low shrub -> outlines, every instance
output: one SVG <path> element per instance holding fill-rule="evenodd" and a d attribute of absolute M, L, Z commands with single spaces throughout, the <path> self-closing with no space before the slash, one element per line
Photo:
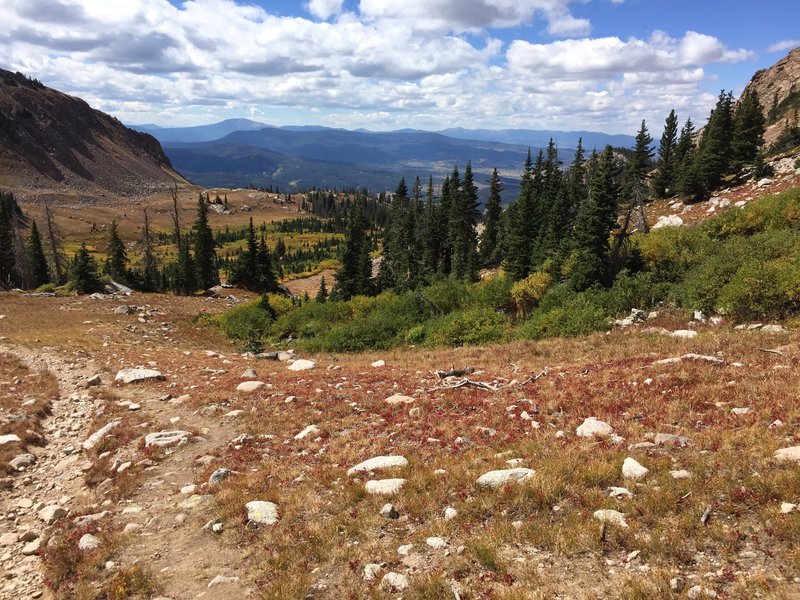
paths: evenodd
<path fill-rule="evenodd" d="M 476 307 L 457 312 L 435 319 L 426 326 L 426 342 L 430 345 L 464 346 L 469 345 L 481 345 L 503 341 L 507 334 L 508 323 L 505 317 L 492 309 L 483 307 Z"/>

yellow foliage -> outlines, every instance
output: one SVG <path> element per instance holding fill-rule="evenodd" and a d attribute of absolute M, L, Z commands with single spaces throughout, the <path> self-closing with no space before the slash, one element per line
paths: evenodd
<path fill-rule="evenodd" d="M 523 279 L 514 284 L 511 290 L 511 296 L 518 313 L 524 315 L 536 306 L 545 294 L 552 284 L 552 277 L 549 273 L 542 271 L 538 271 Z"/>

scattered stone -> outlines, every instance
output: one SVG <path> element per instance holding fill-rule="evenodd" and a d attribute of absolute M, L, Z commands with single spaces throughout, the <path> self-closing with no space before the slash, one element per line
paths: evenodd
<path fill-rule="evenodd" d="M 676 330 L 670 333 L 671 337 L 681 338 L 686 339 L 693 339 L 699 335 L 697 331 L 693 330 Z"/>
<path fill-rule="evenodd" d="M 393 519 L 398 519 L 400 515 L 392 503 L 387 503 L 382 507 L 380 511 L 380 515 L 386 518 Z"/>
<path fill-rule="evenodd" d="M 409 410 L 409 416 L 412 418 L 417 418 L 421 417 L 422 413 L 422 411 L 420 407 L 414 407 Z"/>
<path fill-rule="evenodd" d="M 209 485 L 214 486 L 219 484 L 226 480 L 229 476 L 235 473 L 229 469 L 225 468 L 218 468 L 210 476 L 208 481 Z"/>
<path fill-rule="evenodd" d="M 416 401 L 414 398 L 406 395 L 399 394 L 395 394 L 385 399 L 385 403 L 391 405 L 410 404 Z"/>
<path fill-rule="evenodd" d="M 756 187 L 760 189 L 761 188 L 767 187 L 773 184 L 773 179 L 764 177 L 757 182 Z"/>
<path fill-rule="evenodd" d="M 761 327 L 760 331 L 764 333 L 773 334 L 783 334 L 788 332 L 783 326 L 776 324 L 768 324 Z"/>
<path fill-rule="evenodd" d="M 413 549 L 413 544 L 406 544 L 398 547 L 397 552 L 400 556 L 406 556 L 410 555 L 410 554 Z"/>
<path fill-rule="evenodd" d="M 156 446 L 161 447 L 183 442 L 191 436 L 190 432 L 181 430 L 175 430 L 173 431 L 163 431 L 151 433 L 145 436 L 145 447 Z"/>
<path fill-rule="evenodd" d="M 102 384 L 102 379 L 99 374 L 95 374 L 95 375 L 87 379 L 83 384 L 87 387 L 91 387 L 98 386 Z"/>
<path fill-rule="evenodd" d="M 682 579 L 678 578 L 671 578 L 670 581 L 670 588 L 673 592 L 677 592 L 677 593 L 681 592 L 684 587 L 684 583 Z"/>
<path fill-rule="evenodd" d="M 18 541 L 18 537 L 16 533 L 10 532 L 12 533 L 6 533 L 0 536 L 0 547 L 5 547 L 15 545 Z"/>
<path fill-rule="evenodd" d="M 666 227 L 678 227 L 683 225 L 684 223 L 683 219 L 677 215 L 663 215 L 658 218 L 657 222 L 653 225 L 651 229 L 658 229 Z"/>
<path fill-rule="evenodd" d="M 36 463 L 36 457 L 32 454 L 26 453 L 18 455 L 9 461 L 9 465 L 14 469 L 18 471 L 32 466 Z"/>
<path fill-rule="evenodd" d="M 236 391 L 244 393 L 252 393 L 259 390 L 266 385 L 265 382 L 261 381 L 252 380 L 243 382 L 237 385 Z"/>
<path fill-rule="evenodd" d="M 370 364 L 374 368 L 378 368 L 386 366 L 386 364 L 384 360 L 377 360 Z"/>
<path fill-rule="evenodd" d="M 130 403 L 128 406 L 128 410 L 133 412 L 137 411 L 141 409 L 141 405 L 137 403 Z"/>
<path fill-rule="evenodd" d="M 496 489 L 510 483 L 521 483 L 533 477 L 534 471 L 528 468 L 511 468 L 513 469 L 497 470 L 488 472 L 482 475 L 476 480 L 476 484 L 481 487 Z"/>
<path fill-rule="evenodd" d="M 738 416 L 742 416 L 747 414 L 752 410 L 748 407 L 735 407 L 731 409 L 731 413 L 734 415 Z"/>
<path fill-rule="evenodd" d="M 440 537 L 427 537 L 426 540 L 426 544 L 433 549 L 439 549 L 446 548 L 447 544 L 446 540 Z"/>
<path fill-rule="evenodd" d="M 668 445 L 684 447 L 689 445 L 689 440 L 688 438 L 667 433 L 657 433 L 654 439 L 654 443 L 660 446 L 664 446 Z"/>
<path fill-rule="evenodd" d="M 393 455 L 389 456 L 379 456 L 364 461 L 347 470 L 347 476 L 352 476 L 361 472 L 370 472 L 388 468 L 408 466 L 408 461 L 404 456 Z"/>
<path fill-rule="evenodd" d="M 180 493 L 185 495 L 189 495 L 193 494 L 196 490 L 197 486 L 194 484 L 191 484 L 184 486 L 180 489 Z"/>
<path fill-rule="evenodd" d="M 670 473 L 674 480 L 686 479 L 691 478 L 691 473 L 686 470 L 671 470 Z"/>
<path fill-rule="evenodd" d="M 41 539 L 38 538 L 24 545 L 21 552 L 24 556 L 29 556 L 37 554 L 40 548 L 41 544 Z"/>
<path fill-rule="evenodd" d="M 299 371 L 308 370 L 312 369 L 316 367 L 316 362 L 311 360 L 303 359 L 297 359 L 288 366 L 288 370 L 293 371 Z"/>
<path fill-rule="evenodd" d="M 389 592 L 398 592 L 403 591 L 409 587 L 409 582 L 405 575 L 393 572 L 389 572 L 384 575 L 379 586 L 382 591 Z"/>
<path fill-rule="evenodd" d="M 88 450 L 92 449 L 112 431 L 121 425 L 121 420 L 116 420 L 108 423 L 87 438 L 82 445 L 83 449 Z"/>
<path fill-rule="evenodd" d="M 178 503 L 178 507 L 184 509 L 190 509 L 195 508 L 209 501 L 213 497 L 209 495 L 200 495 L 194 494 L 185 499 Z"/>
<path fill-rule="evenodd" d="M 15 434 L 8 434 L 6 435 L 0 435 L 0 446 L 8 443 L 19 442 L 22 440 Z"/>
<path fill-rule="evenodd" d="M 593 517 L 597 520 L 606 523 L 619 526 L 625 528 L 629 527 L 624 518 L 624 514 L 618 511 L 610 509 L 602 509 L 594 512 Z"/>
<path fill-rule="evenodd" d="M 634 495 L 627 488 L 621 487 L 615 487 L 613 486 L 608 488 L 609 492 L 609 496 L 615 498 L 630 498 Z"/>
<path fill-rule="evenodd" d="M 443 513 L 445 521 L 446 520 L 451 520 L 457 517 L 459 512 L 455 509 L 451 507 L 446 507 Z"/>
<path fill-rule="evenodd" d="M 613 429 L 609 424 L 594 417 L 587 417 L 584 421 L 576 430 L 576 434 L 580 437 L 604 437 L 612 434 Z"/>
<path fill-rule="evenodd" d="M 102 511 L 102 512 L 84 515 L 77 517 L 73 519 L 73 524 L 77 527 L 82 527 L 92 523 L 98 522 L 109 515 L 109 511 Z"/>
<path fill-rule="evenodd" d="M 220 585 L 231 583 L 239 582 L 239 577 L 235 576 L 228 576 L 218 575 L 209 582 L 207 587 L 210 588 Z"/>
<path fill-rule="evenodd" d="M 373 480 L 366 481 L 365 490 L 368 494 L 377 495 L 392 495 L 399 492 L 405 484 L 407 480 L 400 478 L 394 478 L 396 479 Z"/>
<path fill-rule="evenodd" d="M 44 521 L 47 525 L 51 525 L 61 518 L 65 517 L 69 513 L 66 509 L 59 505 L 50 505 L 43 508 L 37 513 L 40 520 Z"/>
<path fill-rule="evenodd" d="M 78 546 L 79 550 L 84 551 L 97 549 L 99 547 L 100 543 L 99 539 L 95 536 L 87 533 L 80 538 Z"/>
<path fill-rule="evenodd" d="M 251 368 L 246 368 L 241 375 L 242 380 L 243 379 L 256 379 L 257 375 L 255 371 Z"/>
<path fill-rule="evenodd" d="M 716 598 L 717 596 L 716 592 L 710 589 L 705 588 L 699 585 L 695 585 L 688 590 L 687 595 L 688 600 L 697 600 L 703 598 Z"/>
<path fill-rule="evenodd" d="M 381 565 L 374 563 L 368 563 L 364 568 L 363 573 L 363 577 L 364 581 L 373 581 L 377 578 L 380 573 L 382 569 Z"/>
<path fill-rule="evenodd" d="M 800 461 L 800 446 L 795 446 L 777 450 L 773 455 L 776 460 L 785 461 Z"/>
<path fill-rule="evenodd" d="M 623 477 L 631 479 L 640 479 L 646 476 L 649 472 L 649 470 L 631 457 L 628 457 L 623 461 L 622 472 Z"/>
<path fill-rule="evenodd" d="M 784 514 L 787 514 L 792 512 L 796 510 L 798 505 L 794 503 L 783 502 L 782 504 L 781 502 L 780 512 Z"/>
<path fill-rule="evenodd" d="M 142 528 L 142 525 L 138 523 L 131 522 L 126 524 L 123 530 L 124 533 L 129 534 L 134 532 Z"/>
<path fill-rule="evenodd" d="M 276 523 L 278 519 L 277 505 L 271 502 L 257 500 L 248 502 L 245 506 L 247 511 L 247 516 L 249 521 L 255 523 L 265 525 L 272 525 Z"/>
<path fill-rule="evenodd" d="M 119 371 L 115 377 L 115 382 L 126 384 L 132 384 L 156 380 L 161 381 L 166 379 L 162 373 L 154 369 L 134 368 L 127 368 Z"/>
<path fill-rule="evenodd" d="M 315 435 L 320 433 L 319 428 L 315 424 L 311 424 L 303 429 L 303 430 L 294 436 L 294 440 L 301 440 L 305 438 L 310 435 L 314 434 Z"/>

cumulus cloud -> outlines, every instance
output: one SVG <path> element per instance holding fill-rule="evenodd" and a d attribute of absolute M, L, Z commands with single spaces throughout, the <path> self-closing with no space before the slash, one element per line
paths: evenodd
<path fill-rule="evenodd" d="M 720 39 L 692 31 L 677 39 L 658 31 L 647 39 L 609 37 L 554 39 L 588 34 L 592 24 L 571 14 L 572 0 L 364 0 L 348 12 L 342 0 L 308 0 L 306 17 L 278 16 L 241 0 L 187 0 L 177 5 L 165 0 L 110 2 L 106 0 L 6 0 L 0 4 L 0 64 L 38 78 L 56 88 L 85 97 L 92 104 L 130 122 L 195 123 L 280 109 L 334 126 L 413 127 L 435 128 L 458 126 L 603 129 L 614 132 L 633 132 L 642 118 L 661 120 L 672 107 L 702 118 L 715 99 L 699 92 L 710 64 L 749 59 L 752 53 L 727 47 Z M 528 26 L 545 40 L 542 44 L 520 39 L 504 44 L 494 34 L 499 28 Z"/>
<path fill-rule="evenodd" d="M 772 53 L 773 52 L 782 52 L 793 49 L 800 46 L 800 40 L 792 39 L 787 40 L 783 40 L 775 43 L 769 46 L 768 51 Z"/>

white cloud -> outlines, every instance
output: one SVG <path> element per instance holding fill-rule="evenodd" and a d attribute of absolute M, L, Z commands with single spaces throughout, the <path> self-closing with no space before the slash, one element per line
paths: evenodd
<path fill-rule="evenodd" d="M 83 97 L 93 105 L 134 123 L 195 124 L 232 116 L 290 114 L 294 119 L 347 127 L 516 127 L 566 129 L 602 129 L 614 132 L 634 132 L 643 117 L 659 125 L 672 107 L 701 120 L 716 98 L 699 93 L 700 85 L 714 75 L 706 71 L 711 63 L 749 59 L 749 51 L 729 49 L 719 39 L 692 31 L 677 39 L 658 31 L 646 40 L 613 37 L 568 39 L 539 43 L 518 39 L 506 45 L 494 36 L 494 29 L 532 24 L 530 35 L 549 33 L 556 36 L 585 35 L 592 24 L 570 13 L 571 0 L 364 0 L 356 12 L 343 11 L 342 0 L 308 0 L 309 17 L 279 17 L 259 7 L 228 0 L 188 0 L 177 6 L 166 0 L 115 2 L 96 0 L 6 0 L 0 3 L 0 65 L 25 72 L 52 86 Z"/>
<path fill-rule="evenodd" d="M 777 52 L 782 52 L 793 49 L 800 46 L 800 40 L 790 39 L 788 40 L 783 40 L 775 43 L 769 46 L 768 51 L 772 53 Z"/>

